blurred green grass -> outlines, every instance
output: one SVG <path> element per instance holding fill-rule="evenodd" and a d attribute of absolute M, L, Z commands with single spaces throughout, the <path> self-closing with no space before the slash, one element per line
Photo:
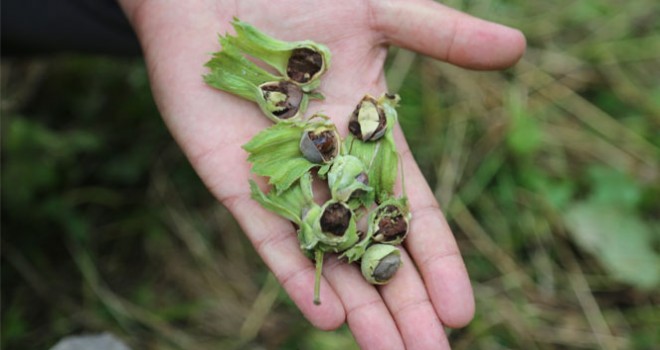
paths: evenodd
<path fill-rule="evenodd" d="M 401 122 L 414 154 L 448 218 L 469 268 L 477 301 L 477 316 L 467 328 L 448 331 L 454 349 L 649 349 L 659 344 L 660 219 L 660 5 L 650 0 L 626 1 L 542 1 L 447 1 L 447 5 L 522 29 L 530 46 L 520 64 L 503 72 L 470 72 L 393 48 L 387 66 L 388 83 L 402 95 Z M 209 195 L 165 129 L 152 102 L 145 70 L 140 60 L 68 55 L 46 58 L 2 61 L 2 349 L 44 349 L 63 336 L 79 332 L 112 331 L 137 349 L 345 349 L 355 346 L 347 328 L 328 333 L 312 330 L 271 277 L 230 215 Z"/>

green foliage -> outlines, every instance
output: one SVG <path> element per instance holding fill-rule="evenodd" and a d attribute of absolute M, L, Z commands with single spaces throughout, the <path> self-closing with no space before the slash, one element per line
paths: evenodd
<path fill-rule="evenodd" d="M 7 192 L 9 201 L 20 207 L 10 209 L 24 210 L 29 209 L 29 205 L 38 198 L 39 192 L 51 190 L 57 186 L 60 180 L 57 167 L 75 167 L 76 157 L 85 152 L 93 151 L 98 148 L 98 140 L 91 134 L 84 131 L 75 131 L 63 133 L 58 133 L 49 129 L 43 125 L 19 116 L 13 116 L 5 126 L 8 130 L 4 148 L 11 156 L 3 172 L 3 180 L 8 184 L 20 185 L 13 190 Z"/>
<path fill-rule="evenodd" d="M 509 93 L 508 106 L 508 114 L 511 119 L 510 129 L 507 136 L 507 143 L 513 152 L 523 155 L 531 155 L 537 151 L 541 145 L 542 132 L 538 120 L 535 116 L 528 115 L 521 99 L 520 92 L 514 90 Z"/>
<path fill-rule="evenodd" d="M 48 348 L 59 338 L 85 326 L 87 330 L 111 330 L 115 319 L 103 303 L 99 303 L 88 288 L 75 288 L 82 283 L 75 258 L 83 253 L 93 255 L 92 261 L 103 269 L 126 261 L 145 262 L 135 258 L 142 244 L 140 233 L 162 230 L 163 223 L 154 219 L 155 207 L 143 189 L 148 180 L 154 154 L 169 142 L 165 128 L 159 120 L 148 89 L 146 73 L 139 63 L 98 58 L 64 57 L 51 62 L 27 61 L 3 61 L 3 74 L 9 75 L 9 80 L 3 80 L 2 145 L 2 286 L 13 286 L 2 290 L 3 348 L 14 349 Z M 129 290 L 139 284 L 141 276 L 152 272 L 141 270 L 127 277 L 123 268 L 110 267 L 104 277 L 121 283 L 113 285 L 122 290 Z M 28 79 L 21 79 L 13 74 L 26 71 Z M 15 90 L 5 88 L 4 83 L 19 84 Z M 187 181 L 196 180 L 195 174 L 188 170 Z M 182 171 L 173 169 L 171 174 L 176 177 Z M 5 109 L 7 101 L 11 101 L 13 108 Z M 31 91 L 23 96 L 20 91 Z"/>
<path fill-rule="evenodd" d="M 9 343 L 13 343 L 18 341 L 27 335 L 29 326 L 23 315 L 23 306 L 20 304 L 12 304 L 7 308 L 6 306 L 3 313 L 2 328 L 1 327 L 2 335 L 3 344 Z"/>
<path fill-rule="evenodd" d="M 643 289 L 651 290 L 660 286 L 660 254 L 653 249 L 654 243 L 658 240 L 657 221 L 647 222 L 641 217 L 637 207 L 640 201 L 643 188 L 625 175 L 605 168 L 596 167 L 591 169 L 592 191 L 586 199 L 574 202 L 566 210 L 564 214 L 567 226 L 571 231 L 577 244 L 599 260 L 614 279 L 632 284 Z"/>

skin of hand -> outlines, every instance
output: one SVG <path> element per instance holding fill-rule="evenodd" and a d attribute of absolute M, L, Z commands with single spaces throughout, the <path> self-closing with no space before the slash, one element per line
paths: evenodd
<path fill-rule="evenodd" d="M 216 35 L 231 32 L 230 21 L 235 16 L 282 40 L 313 40 L 328 46 L 332 53 L 332 63 L 319 89 L 326 97 L 324 101 L 311 105 L 307 115 L 319 110 L 332 117 L 339 130 L 347 130 L 348 117 L 365 93 L 378 96 L 387 90 L 383 69 L 388 45 L 396 45 L 469 69 L 501 69 L 515 64 L 525 50 L 525 39 L 519 31 L 472 17 L 429 0 L 387 0 L 279 1 L 257 0 L 226 1 L 218 0 L 119 0 L 138 35 L 144 54 L 156 103 L 169 129 L 210 191 L 231 211 L 264 261 L 305 316 L 315 326 L 324 330 L 334 329 L 347 322 L 358 344 L 364 349 L 449 349 L 444 327 L 462 327 L 470 321 L 474 313 L 474 301 L 468 276 L 454 238 L 434 197 L 411 154 L 399 127 L 394 134 L 405 172 L 405 185 L 413 217 L 410 233 L 404 245 L 402 268 L 388 285 L 375 287 L 366 283 L 357 268 L 330 257 L 326 260 L 321 288 L 321 305 L 313 305 L 314 265 L 301 253 L 292 224 L 262 208 L 250 198 L 248 179 L 253 178 L 242 145 L 259 131 L 271 125 L 254 104 L 207 86 L 201 78 L 208 71 L 203 65 L 219 47 Z"/>

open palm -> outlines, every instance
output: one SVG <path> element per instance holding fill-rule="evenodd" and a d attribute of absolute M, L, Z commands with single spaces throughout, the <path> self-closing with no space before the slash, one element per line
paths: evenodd
<path fill-rule="evenodd" d="M 357 268 L 337 261 L 333 256 L 326 261 L 321 289 L 321 305 L 313 305 L 314 268 L 312 262 L 301 253 L 292 224 L 263 209 L 251 199 L 247 179 L 253 177 L 241 146 L 270 123 L 253 104 L 206 86 L 202 79 L 209 53 L 220 50 L 215 37 L 229 31 L 231 18 L 235 16 L 280 39 L 289 40 L 310 39 L 327 45 L 332 53 L 332 63 L 319 89 L 327 99 L 310 106 L 309 114 L 319 110 L 332 117 L 339 130 L 347 130 L 348 116 L 364 94 L 379 95 L 387 90 L 383 72 L 387 44 L 399 45 L 467 68 L 488 69 L 502 68 L 515 63 L 524 50 L 524 40 L 518 31 L 476 19 L 428 0 L 399 1 L 307 1 L 303 0 L 281 1 L 256 0 L 230 1 L 215 0 L 178 1 L 124 0 L 122 5 L 138 33 L 148 66 L 155 99 L 170 130 L 209 189 L 234 215 L 260 255 L 309 321 L 320 329 L 333 329 L 347 321 L 359 345 L 369 349 L 430 349 L 449 348 L 442 326 L 459 327 L 468 323 L 474 313 L 474 303 L 468 277 L 453 237 L 433 195 L 415 163 L 399 128 L 394 132 L 405 173 L 406 188 L 413 216 L 411 231 L 406 242 L 402 268 L 388 286 L 375 287 L 365 282 Z"/>

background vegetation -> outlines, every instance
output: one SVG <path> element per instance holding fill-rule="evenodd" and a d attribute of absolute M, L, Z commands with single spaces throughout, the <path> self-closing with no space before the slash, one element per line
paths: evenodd
<path fill-rule="evenodd" d="M 467 263 L 477 298 L 477 316 L 467 328 L 449 331 L 454 349 L 650 349 L 659 344 L 660 264 L 660 4 L 655 1 L 446 1 L 450 6 L 524 30 L 530 49 L 518 66 L 503 72 L 469 72 L 394 48 L 386 70 L 390 87 L 402 95 L 401 121 L 415 155 L 450 222 Z M 135 349 L 347 349 L 356 347 L 347 329 L 326 333 L 311 328 L 275 282 L 228 213 L 208 194 L 166 131 L 152 102 L 143 62 L 134 59 L 62 55 L 52 57 L 2 60 L 2 349 L 47 349 L 64 335 L 108 330 L 124 339 Z"/>

